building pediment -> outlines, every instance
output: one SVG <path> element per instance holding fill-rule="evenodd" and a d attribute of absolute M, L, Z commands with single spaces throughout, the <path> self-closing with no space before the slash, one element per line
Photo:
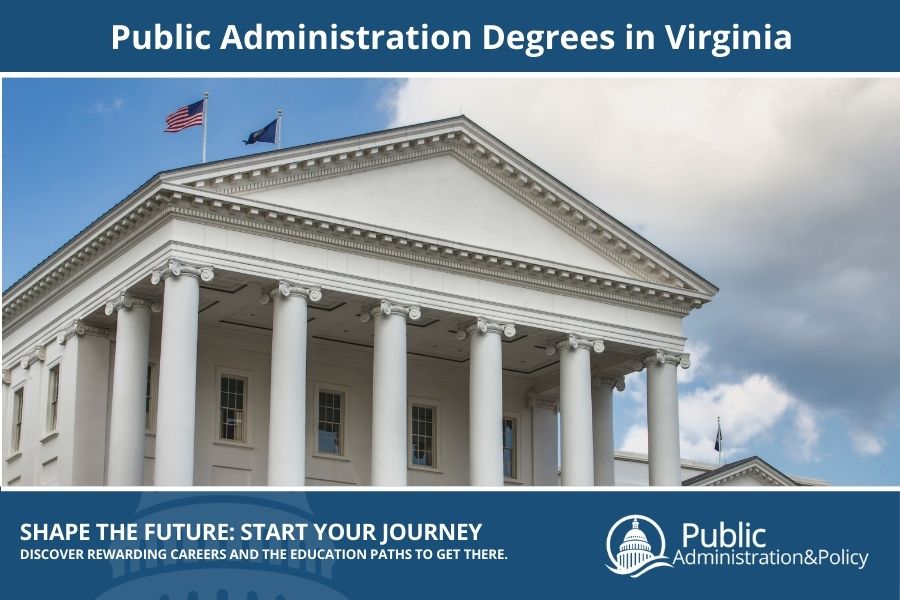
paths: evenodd
<path fill-rule="evenodd" d="M 293 208 L 362 221 L 426 235 L 439 231 L 444 237 L 457 239 L 479 219 L 490 222 L 497 232 L 505 227 L 513 237 L 520 229 L 523 244 L 546 251 L 533 233 L 540 226 L 540 235 L 549 238 L 545 245 L 556 244 L 568 246 L 563 255 L 580 258 L 579 266 L 712 296 L 718 289 L 538 167 L 466 117 L 462 116 L 423 124 L 212 163 L 160 174 L 163 181 Z M 492 243 L 475 240 L 474 246 L 516 252 L 516 248 L 497 247 L 497 239 Z M 562 257 L 533 249 L 529 252 L 551 262 Z M 374 210 L 390 216 L 388 223 L 369 217 Z M 593 252 L 591 256 L 577 252 L 574 242 Z M 328 181 L 353 175 L 354 183 Z M 402 174 L 390 168 L 402 168 Z"/>
<path fill-rule="evenodd" d="M 563 185 L 467 119 L 460 117 L 426 124 L 200 165 L 158 174 L 6 291 L 3 306 L 6 327 L 61 290 L 75 275 L 95 266 L 162 220 L 174 218 L 209 221 L 217 225 L 327 247 L 331 246 L 446 270 L 456 270 L 526 286 L 546 288 L 555 293 L 574 294 L 682 315 L 710 300 L 717 288 Z"/>
<path fill-rule="evenodd" d="M 798 486 L 798 483 L 756 455 L 748 458 L 724 465 L 719 468 L 683 481 L 683 486 Z"/>

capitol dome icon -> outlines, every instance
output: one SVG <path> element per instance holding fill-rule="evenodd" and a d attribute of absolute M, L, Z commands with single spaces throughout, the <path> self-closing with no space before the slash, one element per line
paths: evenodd
<path fill-rule="evenodd" d="M 641 565 L 653 559 L 654 555 L 651 550 L 651 546 L 648 541 L 644 532 L 640 530 L 638 518 L 632 519 L 632 527 L 626 534 L 622 543 L 620 544 L 616 559 L 620 567 L 627 569 Z"/>
<path fill-rule="evenodd" d="M 618 575 L 625 575 L 635 579 L 648 571 L 662 566 L 673 567 L 665 555 L 665 537 L 661 528 L 653 519 L 640 514 L 633 514 L 622 517 L 613 524 L 609 531 L 606 541 L 606 549 L 611 564 L 607 566 L 609 570 Z M 613 552 L 613 538 L 623 540 L 618 546 L 618 552 Z M 629 525 L 622 538 L 617 537 Z M 651 534 L 652 543 L 647 537 L 647 533 Z M 641 529 L 642 521 L 646 528 Z M 657 547 L 658 552 L 653 551 Z"/>

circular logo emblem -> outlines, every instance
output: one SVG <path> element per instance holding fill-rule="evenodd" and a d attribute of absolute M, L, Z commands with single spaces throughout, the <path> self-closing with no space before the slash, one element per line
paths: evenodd
<path fill-rule="evenodd" d="M 653 519 L 643 515 L 631 514 L 618 519 L 610 529 L 606 539 L 606 550 L 611 564 L 606 566 L 614 573 L 636 578 L 653 569 L 661 566 L 672 567 L 666 560 L 665 551 L 665 537 L 661 528 Z M 647 533 L 655 533 L 653 543 L 647 538 Z M 614 541 L 618 543 L 614 548 Z"/>

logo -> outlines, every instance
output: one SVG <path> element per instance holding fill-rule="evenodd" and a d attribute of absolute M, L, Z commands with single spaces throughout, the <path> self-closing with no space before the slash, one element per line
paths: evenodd
<path fill-rule="evenodd" d="M 672 567 L 665 555 L 665 537 L 659 525 L 652 519 L 643 515 L 633 514 L 621 518 L 613 524 L 609 531 L 606 541 L 606 549 L 611 565 L 606 565 L 613 573 L 637 578 L 649 571 L 661 566 Z M 652 544 L 648 541 L 647 532 L 654 532 L 658 538 L 658 552 L 654 553 Z M 622 540 L 618 545 L 618 552 L 613 552 L 613 539 Z M 643 522 L 645 525 L 644 530 L 640 529 Z"/>

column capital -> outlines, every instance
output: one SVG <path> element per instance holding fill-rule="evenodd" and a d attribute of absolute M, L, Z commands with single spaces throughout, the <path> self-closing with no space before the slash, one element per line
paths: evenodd
<path fill-rule="evenodd" d="M 462 340 L 472 335 L 477 332 L 482 334 L 489 333 L 497 333 L 509 338 L 516 336 L 516 329 L 514 323 L 503 323 L 492 321 L 479 317 L 469 325 L 458 329 L 457 334 L 457 339 Z"/>
<path fill-rule="evenodd" d="M 7 385 L 11 385 L 12 375 L 12 368 L 7 368 L 2 370 L 2 380 L 3 384 Z"/>
<path fill-rule="evenodd" d="M 74 336 L 81 336 L 88 335 L 100 337 L 109 337 L 109 330 L 89 325 L 76 318 L 68 327 L 58 333 L 56 339 L 57 343 L 64 345 Z"/>
<path fill-rule="evenodd" d="M 313 286 L 304 286 L 298 283 L 286 280 L 280 280 L 276 286 L 263 290 L 260 300 L 260 304 L 267 304 L 279 296 L 286 298 L 292 296 L 305 298 L 311 302 L 318 302 L 323 296 L 321 288 Z"/>
<path fill-rule="evenodd" d="M 530 391 L 526 394 L 529 401 L 529 407 L 542 409 L 557 412 L 559 405 L 559 399 L 544 398 L 540 397 L 535 391 Z"/>
<path fill-rule="evenodd" d="M 624 377 L 617 377 L 595 376 L 592 379 L 592 385 L 597 386 L 605 386 L 613 388 L 620 392 L 624 391 L 626 386 L 625 385 Z"/>
<path fill-rule="evenodd" d="M 186 264 L 180 260 L 170 259 L 166 264 L 156 269 L 151 272 L 151 283 L 155 285 L 162 281 L 171 277 L 177 277 L 182 275 L 186 275 L 197 278 L 204 282 L 209 282 L 213 280 L 214 274 L 213 266 L 203 265 L 196 265 Z"/>
<path fill-rule="evenodd" d="M 363 308 L 360 317 L 362 322 L 366 323 L 373 317 L 379 314 L 387 316 L 394 315 L 398 315 L 405 316 L 414 321 L 421 317 L 421 308 L 416 305 L 405 305 L 386 299 L 382 299 L 372 305 Z"/>
<path fill-rule="evenodd" d="M 578 348 L 592 350 L 597 353 L 602 353 L 605 349 L 604 341 L 600 338 L 594 339 L 585 338 L 569 332 L 563 339 L 550 343 L 546 348 L 546 353 L 550 356 L 554 355 L 560 350 L 568 348 L 574 350 Z"/>
<path fill-rule="evenodd" d="M 22 368 L 28 370 L 35 362 L 44 362 L 46 355 L 44 345 L 38 344 L 27 354 L 22 358 L 20 363 Z"/>
<path fill-rule="evenodd" d="M 684 369 L 690 368 L 690 355 L 686 353 L 673 353 L 658 349 L 652 354 L 642 359 L 639 369 L 654 364 L 660 365 L 669 364 L 682 367 Z"/>
<path fill-rule="evenodd" d="M 161 305 L 159 302 L 143 298 L 133 296 L 128 291 L 121 291 L 116 297 L 106 302 L 104 313 L 109 316 L 121 309 L 129 309 L 135 306 L 147 308 L 149 311 L 157 313 L 161 311 Z"/>

